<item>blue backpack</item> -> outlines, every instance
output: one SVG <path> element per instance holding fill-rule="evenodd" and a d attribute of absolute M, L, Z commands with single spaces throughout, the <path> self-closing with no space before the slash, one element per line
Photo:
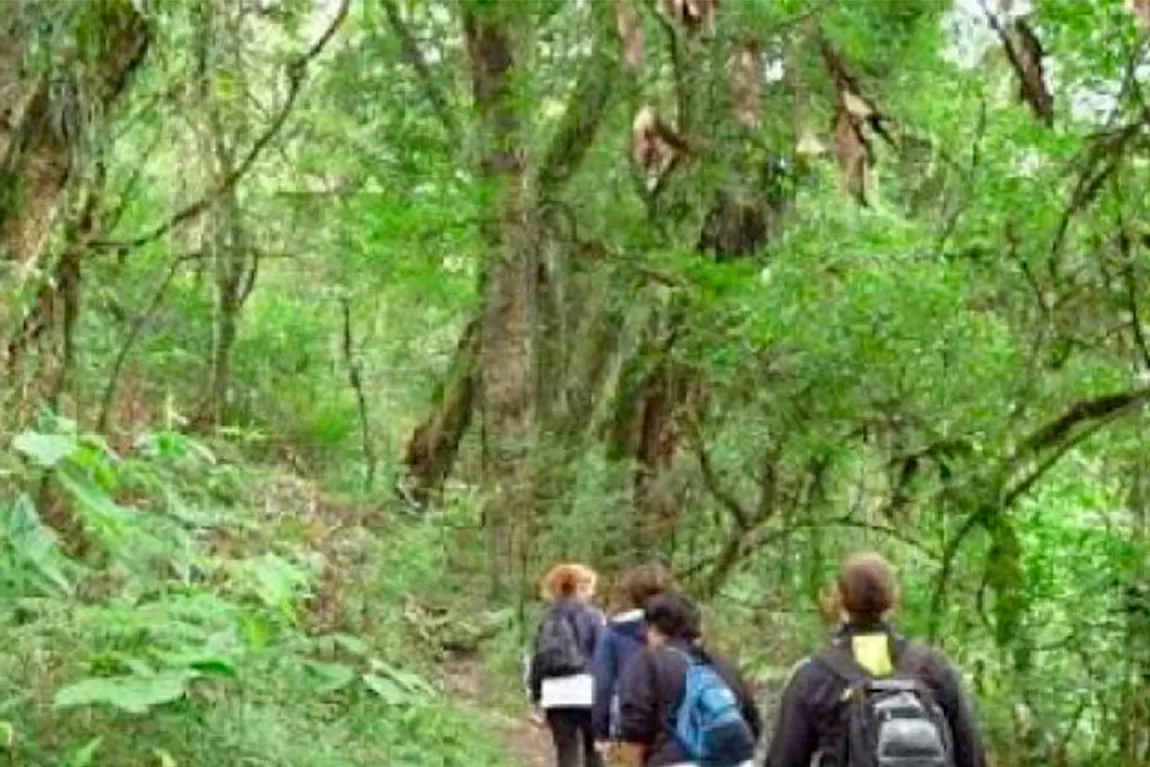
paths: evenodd
<path fill-rule="evenodd" d="M 672 722 L 674 737 L 687 758 L 701 767 L 733 767 L 752 760 L 754 756 L 755 739 L 751 729 L 743 717 L 738 697 L 710 664 L 677 648 L 670 648 L 688 662 L 683 698 Z"/>

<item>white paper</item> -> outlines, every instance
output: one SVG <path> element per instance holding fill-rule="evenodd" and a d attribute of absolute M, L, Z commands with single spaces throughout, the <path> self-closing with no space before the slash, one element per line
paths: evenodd
<path fill-rule="evenodd" d="M 540 706 L 545 709 L 558 708 L 588 708 L 592 706 L 594 693 L 594 679 L 589 673 L 571 676 L 545 679 L 542 682 Z"/>

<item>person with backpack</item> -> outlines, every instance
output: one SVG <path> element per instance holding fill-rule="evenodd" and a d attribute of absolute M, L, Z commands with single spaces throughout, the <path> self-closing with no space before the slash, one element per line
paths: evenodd
<path fill-rule="evenodd" d="M 594 681 L 590 669 L 604 621 L 603 614 L 589 603 L 595 592 L 597 577 L 592 569 L 576 564 L 563 564 L 553 568 L 543 580 L 543 591 L 550 604 L 540 623 L 528 669 L 528 685 L 532 703 L 543 712 L 554 742 L 558 767 L 602 767 L 602 760 L 596 748 L 591 716 L 594 697 Z"/>
<path fill-rule="evenodd" d="M 634 567 L 622 576 L 619 587 L 624 609 L 610 619 L 597 646 L 592 665 L 595 682 L 595 693 L 592 718 L 596 739 L 604 745 L 618 740 L 618 682 L 630 662 L 644 648 L 646 640 L 646 625 L 643 608 L 649 600 L 669 590 L 671 583 L 671 576 L 667 568 L 660 563 L 653 562 Z"/>
<path fill-rule="evenodd" d="M 701 767 L 734 767 L 751 764 L 762 724 L 753 696 L 737 671 L 730 664 L 702 647 L 699 612 L 684 596 L 673 592 L 654 597 L 646 604 L 647 646 L 627 668 L 619 685 L 619 732 L 622 760 L 626 767 L 670 767 L 674 765 L 697 765 Z"/>
<path fill-rule="evenodd" d="M 886 619 L 897 601 L 896 579 L 891 565 L 878 554 L 858 554 L 847 559 L 840 571 L 835 596 L 844 623 L 828 649 L 798 664 L 786 688 L 765 767 L 933 767 L 985 767 L 987 759 L 975 717 L 957 672 L 942 655 L 897 634 Z"/>

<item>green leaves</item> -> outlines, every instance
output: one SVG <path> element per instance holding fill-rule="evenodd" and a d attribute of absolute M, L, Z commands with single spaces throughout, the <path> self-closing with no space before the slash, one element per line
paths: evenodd
<path fill-rule="evenodd" d="M 59 708 L 98 705 L 106 705 L 133 714 L 144 714 L 154 707 L 172 702 L 185 696 L 188 683 L 197 676 L 193 671 L 162 671 L 151 676 L 135 675 L 89 678 L 60 689 L 54 699 L 55 706 Z"/>
<path fill-rule="evenodd" d="M 63 434 L 46 434 L 35 432 L 23 432 L 15 437 L 13 441 L 13 448 L 33 461 L 43 468 L 52 468 L 71 456 L 76 452 L 78 445 L 74 438 Z"/>
<path fill-rule="evenodd" d="M 7 507 L 0 507 L 0 544 L 8 562 L 15 568 L 26 568 L 30 576 L 43 590 L 66 595 L 72 593 L 73 587 L 67 572 L 73 564 L 60 550 L 55 532 L 42 522 L 31 499 L 25 494 L 21 494 Z"/>

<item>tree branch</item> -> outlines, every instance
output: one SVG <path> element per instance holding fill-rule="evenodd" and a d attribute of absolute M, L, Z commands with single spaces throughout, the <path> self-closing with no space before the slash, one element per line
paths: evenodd
<path fill-rule="evenodd" d="M 127 241 L 96 241 L 90 244 L 94 248 L 124 252 L 139 248 L 156 241 L 205 212 L 218 198 L 232 190 L 250 170 L 270 143 L 278 136 L 295 106 L 307 76 L 308 66 L 323 51 L 347 16 L 351 0 L 342 0 L 332 21 L 315 43 L 286 66 L 288 90 L 284 101 L 272 122 L 257 139 L 240 162 L 205 196 L 193 203 L 186 206 L 149 232 Z"/>
<path fill-rule="evenodd" d="M 596 31 L 594 48 L 582 71 L 555 135 L 545 156 L 539 174 L 539 197 L 544 200 L 553 196 L 559 186 L 571 178 L 588 151 L 608 110 L 619 69 L 619 57 L 613 53 L 609 40 L 611 33 L 610 28 L 614 15 L 609 3 L 603 2 L 592 8 L 596 18 Z"/>
<path fill-rule="evenodd" d="M 1028 460 L 1045 450 L 1053 447 L 1061 448 L 1060 442 L 1078 426 L 1084 422 L 1106 419 L 1136 405 L 1143 403 L 1150 397 L 1150 387 L 1143 388 L 1083 401 L 1076 403 L 1060 416 L 1037 430 L 1023 441 L 1013 460 L 1015 464 Z"/>
<path fill-rule="evenodd" d="M 1150 347 L 1143 329 L 1141 315 L 1138 307 L 1135 265 L 1128 228 L 1121 209 L 1124 201 L 1119 198 L 1116 215 L 1118 246 L 1123 259 L 1122 276 L 1128 310 L 1131 316 L 1132 333 L 1139 352 L 1144 370 L 1150 371 Z M 1119 194 L 1119 185 L 1114 182 L 1115 192 Z"/>
<path fill-rule="evenodd" d="M 700 434 L 694 438 L 696 454 L 705 486 L 710 493 L 722 506 L 728 510 L 739 529 L 744 531 L 750 527 L 753 515 L 731 492 L 724 488 L 712 464 L 709 453 L 706 448 Z"/>
<path fill-rule="evenodd" d="M 159 281 L 147 305 L 137 316 L 125 341 L 115 359 L 103 392 L 97 424 L 97 431 L 106 432 L 114 403 L 119 380 L 123 368 L 131 352 L 147 324 L 159 307 L 169 287 L 183 264 L 206 257 L 203 250 L 176 256 L 170 263 L 167 272 Z"/>
<path fill-rule="evenodd" d="M 361 429 L 361 445 L 366 466 L 365 485 L 364 489 L 370 492 L 374 483 L 377 462 L 371 435 L 368 405 L 362 377 L 361 367 L 355 353 L 352 329 L 352 313 L 349 299 L 345 296 L 340 296 L 340 303 L 342 314 L 342 349 L 345 361 L 349 383 L 355 393 Z"/>
<path fill-rule="evenodd" d="M 443 126 L 452 145 L 457 145 L 462 133 L 449 104 L 411 30 L 403 19 L 396 0 L 380 0 L 389 25 L 400 42 L 406 62 L 416 74 L 423 88 L 424 95 L 431 105 Z"/>

